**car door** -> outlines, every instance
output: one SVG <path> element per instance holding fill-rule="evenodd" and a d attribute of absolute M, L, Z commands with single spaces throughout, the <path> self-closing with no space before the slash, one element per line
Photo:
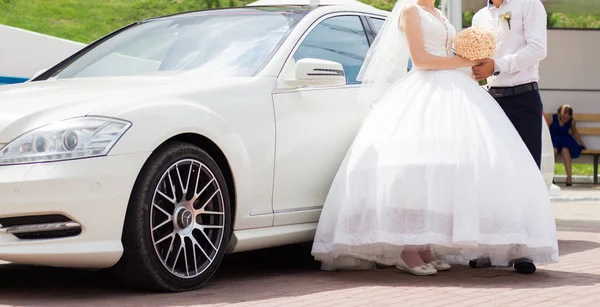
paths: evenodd
<path fill-rule="evenodd" d="M 356 79 L 369 47 L 369 41 L 365 27 L 368 26 L 365 17 L 355 14 L 338 14 L 324 17 L 316 22 L 300 41 L 291 55 L 282 72 L 273 96 L 276 124 L 276 162 L 275 167 L 273 205 L 275 215 L 274 226 L 312 222 L 317 221 L 332 181 L 364 118 L 370 109 L 368 105 L 361 104 L 357 98 L 360 83 Z M 307 58 L 333 61 L 342 64 L 346 77 L 346 84 L 341 86 L 322 87 L 310 86 L 296 88 L 286 86 L 285 78 L 293 78 L 295 62 Z"/>

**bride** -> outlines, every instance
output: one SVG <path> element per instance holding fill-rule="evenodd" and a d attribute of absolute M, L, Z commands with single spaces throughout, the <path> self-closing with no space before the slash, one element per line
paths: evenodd
<path fill-rule="evenodd" d="M 541 263 L 558 262 L 558 250 L 555 224 L 547 187 L 540 171 L 514 127 L 493 98 L 470 77 L 471 67 L 478 63 L 451 54 L 456 30 L 434 5 L 434 0 L 398 0 L 368 54 L 359 76 L 363 81 L 361 97 L 375 104 L 348 152 L 333 182 L 321 215 L 313 246 L 312 253 L 325 270 L 375 268 L 376 264 L 391 265 L 416 275 L 427 275 L 450 269 L 450 263 L 464 264 L 481 256 L 488 257 L 492 265 L 507 266 L 520 259 Z M 406 74 L 409 55 L 415 68 Z"/>

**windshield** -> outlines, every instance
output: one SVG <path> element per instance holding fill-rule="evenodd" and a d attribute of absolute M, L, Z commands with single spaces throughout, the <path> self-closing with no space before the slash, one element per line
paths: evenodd
<path fill-rule="evenodd" d="M 117 34 L 93 48 L 84 52 L 65 66 L 50 75 L 51 79 L 144 75 L 172 71 L 187 71 L 203 74 L 210 74 L 211 79 L 216 76 L 235 77 L 253 76 L 263 67 L 300 19 L 304 16 L 304 12 L 284 11 L 266 11 L 255 9 L 229 9 L 174 16 L 153 20 L 136 25 Z"/>

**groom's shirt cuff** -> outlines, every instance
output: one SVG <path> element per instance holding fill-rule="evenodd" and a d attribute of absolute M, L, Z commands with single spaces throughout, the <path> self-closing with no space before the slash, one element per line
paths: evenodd
<path fill-rule="evenodd" d="M 510 73 L 514 72 L 509 69 L 509 60 L 506 58 L 509 56 L 506 56 L 501 58 L 495 59 L 494 64 L 495 65 L 494 72 L 506 73 Z"/>

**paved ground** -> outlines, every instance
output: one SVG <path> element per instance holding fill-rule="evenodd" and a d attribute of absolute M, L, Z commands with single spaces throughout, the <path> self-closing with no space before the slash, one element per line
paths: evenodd
<path fill-rule="evenodd" d="M 563 196 L 554 200 L 560 242 L 561 260 L 558 264 L 539 268 L 536 274 L 527 276 L 515 274 L 511 269 L 471 269 L 459 266 L 437 276 L 419 277 L 400 273 L 393 269 L 364 272 L 322 272 L 311 258 L 309 245 L 300 245 L 228 256 L 217 276 L 202 290 L 177 294 L 151 294 L 130 292 L 101 273 L 60 269 L 19 266 L 9 264 L 0 266 L 0 305 L 19 306 L 222 306 L 421 306 L 600 306 L 600 200 L 600 190 L 575 188 L 563 191 Z"/>

